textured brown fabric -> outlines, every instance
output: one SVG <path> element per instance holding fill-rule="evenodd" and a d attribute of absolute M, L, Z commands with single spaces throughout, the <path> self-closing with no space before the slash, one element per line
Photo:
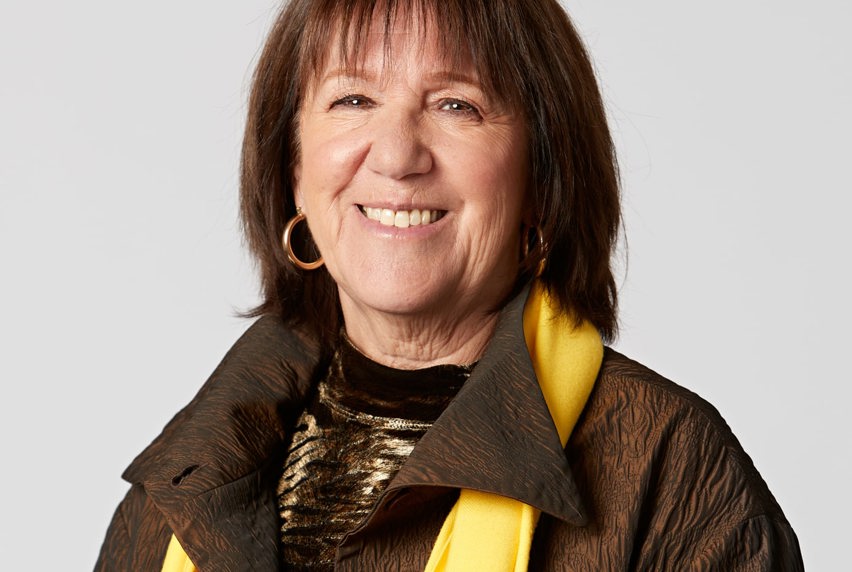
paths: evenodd
<path fill-rule="evenodd" d="M 596 386 L 565 450 L 561 447 L 527 355 L 521 326 L 525 291 L 505 308 L 492 343 L 457 397 L 423 437 L 381 497 L 367 521 L 343 539 L 337 551 L 337 570 L 423 570 L 444 518 L 461 488 L 479 489 L 515 498 L 543 510 L 531 551 L 530 571 L 643 570 L 803 570 L 797 539 L 767 487 L 718 413 L 703 400 L 608 348 Z M 316 345 L 272 318 L 262 318 L 240 339 L 198 395 L 123 474 L 133 485 L 109 527 L 96 570 L 159 570 L 171 529 L 201 572 L 278 569 L 278 520 L 275 491 L 286 436 L 311 386 L 325 370 Z"/>

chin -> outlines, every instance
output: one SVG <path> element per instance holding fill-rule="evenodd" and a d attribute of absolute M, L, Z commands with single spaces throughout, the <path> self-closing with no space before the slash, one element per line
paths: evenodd
<path fill-rule="evenodd" d="M 410 291 L 406 292 L 398 291 L 387 291 L 385 292 L 376 292 L 361 300 L 362 305 L 370 309 L 390 315 L 403 316 L 415 316 L 426 313 L 436 314 L 442 303 L 447 301 L 451 296 L 446 295 L 419 293 L 413 295 Z"/>
<path fill-rule="evenodd" d="M 410 281 L 400 282 L 378 283 L 374 280 L 371 288 L 367 289 L 359 288 L 345 292 L 341 289 L 341 301 L 345 297 L 363 310 L 398 316 L 415 316 L 427 313 L 436 315 L 451 308 L 448 302 L 454 298 L 450 288 L 431 287 L 422 280 L 418 282 Z M 370 284 L 369 280 L 359 284 Z"/>

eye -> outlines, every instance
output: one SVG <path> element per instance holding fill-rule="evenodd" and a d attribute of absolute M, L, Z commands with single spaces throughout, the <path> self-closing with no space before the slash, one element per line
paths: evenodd
<path fill-rule="evenodd" d="M 480 114 L 479 110 L 472 104 L 466 101 L 459 99 L 445 99 L 441 101 L 439 108 L 443 111 L 446 111 L 455 114 L 472 117 L 479 118 Z"/>
<path fill-rule="evenodd" d="M 373 104 L 372 100 L 364 96 L 356 94 L 348 94 L 336 100 L 331 104 L 331 108 L 340 107 L 356 109 L 367 108 Z"/>

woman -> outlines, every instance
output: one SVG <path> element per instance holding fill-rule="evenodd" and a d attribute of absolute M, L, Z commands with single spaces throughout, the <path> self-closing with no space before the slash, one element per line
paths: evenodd
<path fill-rule="evenodd" d="M 255 73 L 243 154 L 242 213 L 250 247 L 259 261 L 265 299 L 255 313 L 262 316 L 236 344 L 196 397 L 124 473 L 132 487 L 113 518 L 97 567 L 106 570 L 290 570 L 605 570 L 636 569 L 801 570 L 797 538 L 750 461 L 715 410 L 697 397 L 600 344 L 616 334 L 616 293 L 609 261 L 620 221 L 615 157 L 592 67 L 566 15 L 554 0 L 466 2 L 293 0 L 281 11 Z"/>

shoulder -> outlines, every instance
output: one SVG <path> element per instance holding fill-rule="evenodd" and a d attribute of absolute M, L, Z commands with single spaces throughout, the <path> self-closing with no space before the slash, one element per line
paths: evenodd
<path fill-rule="evenodd" d="M 722 449 L 735 456 L 744 469 L 753 467 L 751 461 L 745 454 L 739 442 L 717 409 L 697 394 L 614 350 L 607 347 L 597 383 L 587 406 L 586 416 L 590 418 L 601 417 L 610 425 L 617 420 L 621 427 L 630 429 L 629 435 L 636 448 L 655 446 L 662 439 L 667 439 L 665 445 L 669 447 L 691 444 L 700 440 L 706 445 Z"/>
<path fill-rule="evenodd" d="M 679 417 L 686 416 L 702 420 L 722 433 L 730 433 L 729 428 L 715 407 L 693 392 L 659 374 L 647 367 L 610 348 L 606 348 L 598 380 L 593 397 L 597 405 L 606 407 L 611 404 L 613 398 L 629 399 L 631 403 L 644 410 L 651 410 L 667 419 L 671 416 Z"/>
<path fill-rule="evenodd" d="M 579 469 L 591 478 L 590 470 L 599 473 L 594 477 L 612 481 L 612 486 L 624 486 L 633 493 L 636 503 L 652 498 L 657 512 L 668 512 L 685 528 L 697 526 L 723 528 L 759 516 L 784 519 L 783 514 L 752 461 L 715 407 L 694 393 L 615 351 L 607 348 L 597 384 L 572 440 L 586 462 L 580 464 Z M 588 467 L 590 458 L 598 459 Z"/>
<path fill-rule="evenodd" d="M 573 475 L 591 520 L 590 526 L 575 530 L 563 529 L 553 546 L 571 547 L 576 553 L 603 554 L 610 559 L 605 567 L 620 568 L 630 561 L 638 563 L 636 569 L 673 569 L 682 568 L 738 570 L 801 569 L 801 558 L 795 534 L 758 471 L 718 411 L 701 397 L 613 350 L 607 349 L 597 383 L 566 449 Z"/>

